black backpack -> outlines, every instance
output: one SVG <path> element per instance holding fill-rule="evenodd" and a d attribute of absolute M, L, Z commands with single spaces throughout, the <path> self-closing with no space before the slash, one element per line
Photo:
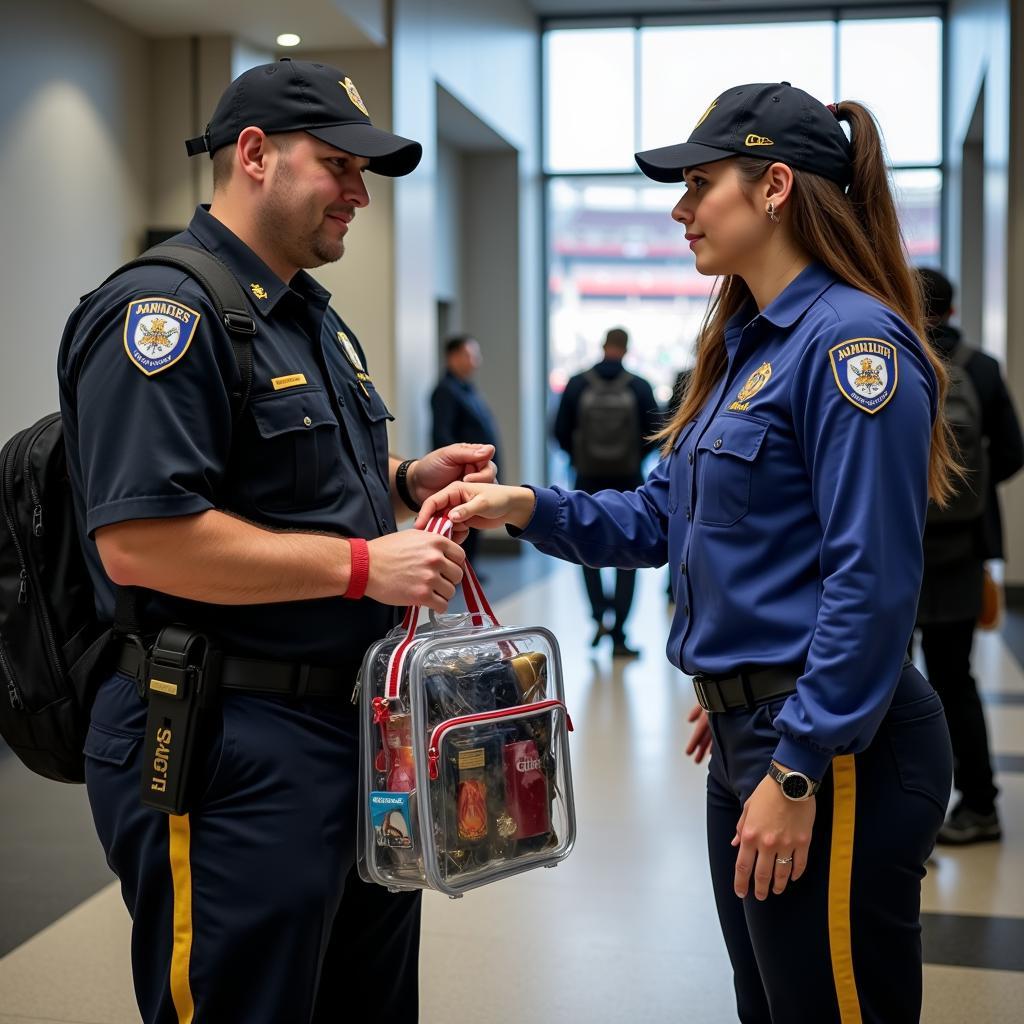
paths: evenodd
<path fill-rule="evenodd" d="M 986 504 L 989 479 L 989 466 L 986 439 L 984 433 L 982 403 L 976 387 L 966 368 L 975 350 L 961 341 L 953 351 L 947 363 L 949 385 L 944 404 L 944 410 L 955 439 L 958 458 L 965 471 L 964 479 L 957 482 L 956 493 L 945 508 L 941 508 L 933 502 L 928 505 L 927 526 L 942 526 L 968 523 L 976 520 L 983 514 Z"/>
<path fill-rule="evenodd" d="M 581 476 L 620 478 L 633 477 L 639 474 L 642 458 L 640 439 L 639 404 L 632 383 L 633 375 L 623 369 L 614 379 L 606 380 L 593 369 L 584 374 L 586 385 L 579 399 L 576 427 L 573 438 L 573 466 Z"/>
<path fill-rule="evenodd" d="M 68 783 L 84 782 L 83 746 L 96 684 L 111 671 L 112 638 L 135 631 L 135 588 L 119 588 L 114 628 L 97 621 L 92 588 L 77 532 L 60 413 L 53 413 L 13 436 L 0 452 L 0 734 L 27 767 L 45 777 Z M 106 281 L 133 267 L 164 264 L 184 271 L 203 287 L 230 336 L 241 375 L 240 391 L 232 396 L 236 423 L 247 403 L 252 379 L 252 337 L 257 331 L 243 290 L 226 266 L 207 251 L 181 244 L 162 243 L 115 271 Z"/>

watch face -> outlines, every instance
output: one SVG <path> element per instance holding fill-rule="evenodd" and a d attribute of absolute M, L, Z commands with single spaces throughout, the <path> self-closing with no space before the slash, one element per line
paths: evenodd
<path fill-rule="evenodd" d="M 786 776 L 782 783 L 783 792 L 788 798 L 796 800 L 804 798 L 808 794 L 810 787 L 806 778 L 799 774 L 791 773 Z"/>

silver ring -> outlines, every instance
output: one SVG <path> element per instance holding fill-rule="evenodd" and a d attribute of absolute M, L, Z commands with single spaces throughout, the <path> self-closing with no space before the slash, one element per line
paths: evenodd
<path fill-rule="evenodd" d="M 790 864 L 793 860 L 793 856 L 787 857 L 777 857 L 775 861 L 779 864 Z"/>

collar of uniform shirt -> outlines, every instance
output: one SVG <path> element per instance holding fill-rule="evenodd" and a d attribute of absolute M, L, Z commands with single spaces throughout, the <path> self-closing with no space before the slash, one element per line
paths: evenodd
<path fill-rule="evenodd" d="M 201 244 L 223 260 L 235 274 L 245 291 L 253 297 L 252 305 L 265 317 L 270 315 L 280 300 L 290 293 L 297 293 L 302 299 L 311 295 L 325 304 L 329 302 L 331 296 L 306 271 L 299 271 L 289 284 L 284 282 L 243 242 L 223 224 L 209 213 L 209 204 L 202 204 L 197 209 L 188 229 Z"/>
<path fill-rule="evenodd" d="M 759 314 L 752 303 L 733 316 L 727 324 L 726 333 L 742 328 L 759 316 L 779 328 L 790 328 L 810 307 L 826 289 L 839 280 L 833 273 L 820 263 L 812 262 Z"/>

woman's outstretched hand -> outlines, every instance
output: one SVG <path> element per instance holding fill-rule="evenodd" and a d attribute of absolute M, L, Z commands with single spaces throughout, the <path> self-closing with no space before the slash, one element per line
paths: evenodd
<path fill-rule="evenodd" d="M 415 526 L 421 530 L 432 517 L 447 515 L 455 525 L 455 537 L 459 540 L 463 539 L 468 528 L 481 529 L 497 529 L 507 524 L 522 529 L 531 521 L 536 503 L 534 493 L 527 488 L 492 484 L 470 483 L 463 480 L 454 482 L 425 501 L 417 517 Z"/>

